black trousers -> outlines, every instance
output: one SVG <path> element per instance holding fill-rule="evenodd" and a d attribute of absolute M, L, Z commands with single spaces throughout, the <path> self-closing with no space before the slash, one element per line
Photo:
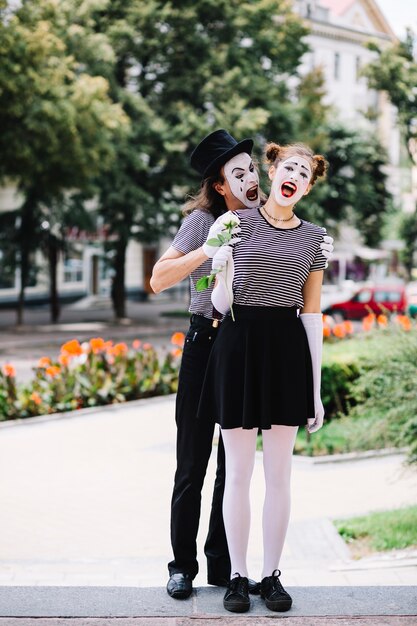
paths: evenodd
<path fill-rule="evenodd" d="M 197 548 L 196 541 L 199 523 L 201 506 L 201 493 L 211 452 L 215 421 L 197 419 L 197 410 L 209 355 L 217 334 L 217 329 L 212 327 L 211 322 L 193 314 L 189 331 L 186 336 L 180 371 L 176 407 L 177 439 L 177 463 L 171 507 L 171 540 L 174 558 L 168 565 L 170 575 L 180 572 L 189 574 L 193 580 L 198 573 Z M 208 533 L 204 549 L 207 560 L 208 582 L 230 579 L 230 561 L 222 514 L 222 507 L 225 477 L 225 457 L 223 443 L 220 437 L 217 458 L 217 468 Z"/>

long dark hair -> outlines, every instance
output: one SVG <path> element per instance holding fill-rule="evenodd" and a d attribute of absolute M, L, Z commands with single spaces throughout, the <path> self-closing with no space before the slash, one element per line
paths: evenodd
<path fill-rule="evenodd" d="M 218 182 L 223 185 L 224 181 L 224 178 L 220 172 L 217 174 L 204 179 L 198 192 L 194 195 L 190 194 L 182 210 L 183 215 L 188 215 L 197 208 L 212 214 L 216 218 L 227 211 L 227 207 L 223 196 L 218 193 L 214 188 L 213 185 Z"/>

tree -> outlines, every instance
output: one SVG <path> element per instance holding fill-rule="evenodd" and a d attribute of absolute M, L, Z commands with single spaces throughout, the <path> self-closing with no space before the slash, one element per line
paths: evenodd
<path fill-rule="evenodd" d="M 12 15 L 7 9 L 7 3 L 2 0 L 0 7 L 0 53 L 3 60 L 0 73 L 0 148 L 2 155 L 0 166 L 0 178 L 14 181 L 23 193 L 25 199 L 19 213 L 20 222 L 17 235 L 21 281 L 18 311 L 18 323 L 22 322 L 25 289 L 28 279 L 31 254 L 39 247 L 41 235 L 40 221 L 47 221 L 49 206 L 63 201 L 65 190 L 87 187 L 99 172 L 109 167 L 114 157 L 113 141 L 129 123 L 120 106 L 111 102 L 108 93 L 108 82 L 102 77 L 85 74 L 74 56 L 70 55 L 64 40 L 60 35 L 62 28 L 62 16 L 59 5 L 51 0 L 35 0 L 25 3 Z M 51 284 L 54 322 L 58 315 L 56 284 L 52 275 Z M 50 224 L 49 244 L 55 248 L 57 230 Z M 56 271 L 56 256 L 50 251 L 51 271 Z"/>
<path fill-rule="evenodd" d="M 416 35 L 409 29 L 404 41 L 399 41 L 389 47 L 382 49 L 375 44 L 370 44 L 370 48 L 377 54 L 376 59 L 365 67 L 363 71 L 371 87 L 387 94 L 392 104 L 396 107 L 398 114 L 398 119 L 411 164 L 417 166 L 417 58 Z M 405 249 L 402 255 L 409 279 L 411 279 L 411 274 L 417 252 L 417 204 L 415 210 L 412 214 L 404 216 L 399 233 L 405 243 Z"/>
<path fill-rule="evenodd" d="M 386 187 L 386 175 L 384 169 L 387 162 L 387 156 L 377 139 L 373 136 L 346 128 L 341 123 L 322 128 L 326 133 L 319 150 L 325 154 L 330 166 L 326 180 L 313 188 L 308 198 L 303 204 L 303 212 L 308 219 L 327 225 L 331 233 L 336 233 L 340 222 L 346 221 L 354 226 L 363 237 L 366 245 L 375 246 L 380 242 L 385 219 L 392 209 L 392 198 Z"/>
<path fill-rule="evenodd" d="M 377 90 L 386 92 L 392 104 L 396 107 L 398 114 L 398 120 L 404 134 L 405 144 L 411 160 L 415 160 L 417 156 L 417 60 L 416 35 L 409 29 L 404 41 L 399 41 L 390 46 L 382 49 L 375 43 L 369 44 L 369 48 L 375 52 L 377 56 L 375 60 L 362 69 L 371 87 Z"/>
<path fill-rule="evenodd" d="M 303 40 L 306 30 L 285 1 L 261 0 L 250 2 L 214 0 L 163 2 L 159 0 L 114 0 L 95 12 L 96 30 L 110 41 L 117 59 L 113 75 L 106 76 L 110 83 L 112 98 L 121 104 L 132 122 L 130 134 L 116 144 L 117 159 L 110 175 L 101 176 L 97 181 L 100 209 L 116 238 L 112 250 L 114 263 L 113 304 L 117 316 L 125 317 L 124 260 L 128 240 L 133 236 L 143 242 L 156 241 L 159 234 L 179 221 L 179 209 L 189 188 L 200 183 L 190 168 L 189 155 L 196 142 L 215 128 L 225 127 L 238 138 L 257 135 L 260 143 L 266 137 L 278 137 L 282 142 L 294 137 L 294 105 L 290 97 L 289 77 L 295 75 L 301 57 L 308 48 Z"/>

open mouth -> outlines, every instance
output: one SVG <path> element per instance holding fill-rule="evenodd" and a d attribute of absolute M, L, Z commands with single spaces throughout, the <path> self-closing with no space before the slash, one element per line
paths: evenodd
<path fill-rule="evenodd" d="M 248 190 L 246 194 L 246 198 L 250 201 L 254 201 L 257 200 L 258 196 L 258 185 L 255 185 Z"/>
<path fill-rule="evenodd" d="M 296 192 L 297 191 L 297 187 L 294 183 L 286 181 L 282 184 L 281 188 L 281 192 L 283 196 L 287 198 L 291 198 Z"/>

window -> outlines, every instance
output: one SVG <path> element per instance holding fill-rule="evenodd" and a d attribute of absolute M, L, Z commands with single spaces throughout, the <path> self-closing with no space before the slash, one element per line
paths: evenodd
<path fill-rule="evenodd" d="M 82 251 L 73 251 L 68 252 L 65 256 L 64 261 L 64 282 L 83 282 L 83 264 Z"/>
<path fill-rule="evenodd" d="M 370 301 L 371 299 L 372 294 L 371 290 L 367 289 L 361 291 L 352 298 L 352 302 L 366 303 Z"/>
<path fill-rule="evenodd" d="M 375 301 L 378 302 L 389 302 L 396 303 L 400 302 L 401 298 L 401 295 L 399 291 L 376 291 L 374 297 Z"/>
<path fill-rule="evenodd" d="M 339 80 L 340 76 L 340 55 L 337 51 L 334 56 L 334 78 L 337 80 Z"/>

